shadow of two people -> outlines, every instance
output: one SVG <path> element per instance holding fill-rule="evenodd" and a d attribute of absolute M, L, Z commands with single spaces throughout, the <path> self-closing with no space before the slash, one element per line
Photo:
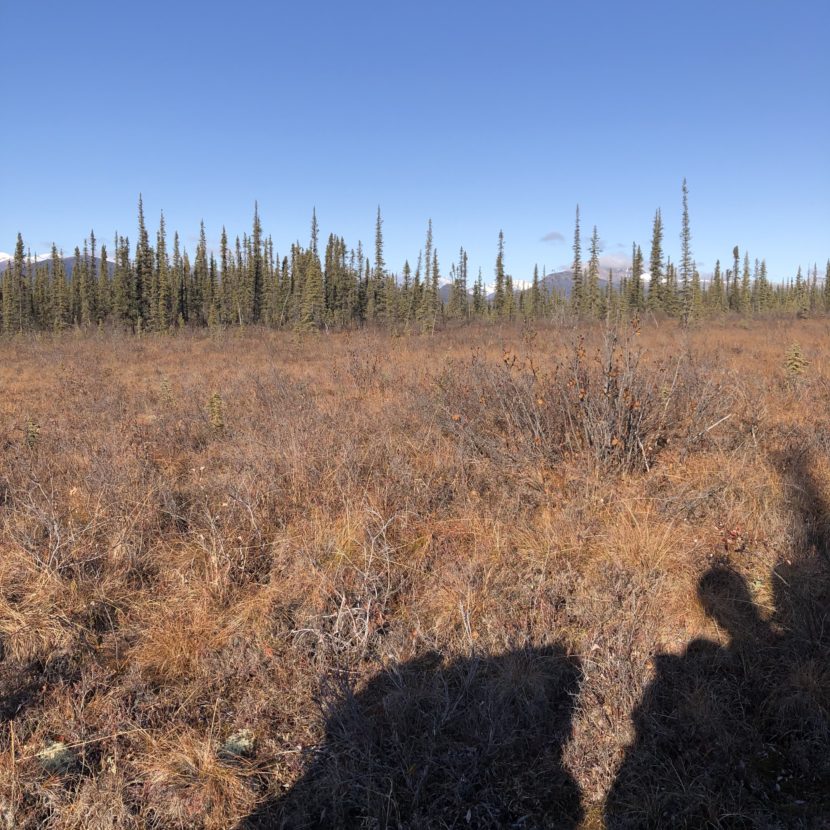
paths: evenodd
<path fill-rule="evenodd" d="M 636 734 L 606 800 L 606 826 L 610 828 L 670 827 L 745 828 L 830 828 L 830 528 L 830 513 L 806 451 L 796 451 L 774 459 L 790 495 L 792 549 L 772 570 L 773 606 L 766 620 L 753 602 L 745 579 L 729 566 L 713 566 L 700 580 L 697 593 L 705 611 L 729 637 L 726 647 L 704 639 L 691 642 L 682 655 L 656 655 L 654 678 L 632 716 Z"/>
<path fill-rule="evenodd" d="M 795 512 L 796 553 L 775 568 L 775 611 L 770 619 L 763 619 L 742 576 L 727 566 L 712 567 L 700 580 L 697 593 L 706 611 L 729 635 L 726 647 L 708 640 L 694 640 L 681 655 L 657 654 L 654 677 L 633 715 L 635 734 L 604 805 L 606 828 L 676 827 L 747 828 L 830 827 L 830 601 L 825 502 L 803 463 L 789 464 L 788 476 L 799 494 L 800 510 Z M 568 740 L 581 678 L 579 661 L 557 646 L 442 663 L 436 654 L 395 666 L 376 677 L 358 695 L 345 683 L 327 712 L 325 741 L 307 772 L 285 797 L 264 805 L 246 821 L 245 828 L 404 827 L 453 827 L 576 828 L 584 818 L 578 786 L 562 763 L 563 744 Z"/>

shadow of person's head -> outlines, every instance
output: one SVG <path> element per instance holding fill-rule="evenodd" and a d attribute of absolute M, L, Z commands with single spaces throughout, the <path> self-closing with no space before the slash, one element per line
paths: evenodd
<path fill-rule="evenodd" d="M 297 827 L 399 826 L 416 827 L 451 826 L 499 827 L 524 822 L 522 826 L 576 827 L 581 816 L 579 790 L 562 763 L 562 746 L 570 735 L 573 711 L 581 677 L 580 664 L 559 647 L 518 649 L 492 656 L 476 655 L 446 662 L 434 654 L 387 668 L 356 693 L 349 684 L 337 686 L 327 696 L 324 742 L 304 776 L 285 797 L 261 810 L 248 826 Z"/>
<path fill-rule="evenodd" d="M 756 638 L 764 631 L 765 627 L 744 578 L 733 570 L 722 566 L 717 566 L 708 570 L 700 579 L 698 585 L 698 597 L 707 615 L 728 632 L 734 643 L 743 642 Z"/>

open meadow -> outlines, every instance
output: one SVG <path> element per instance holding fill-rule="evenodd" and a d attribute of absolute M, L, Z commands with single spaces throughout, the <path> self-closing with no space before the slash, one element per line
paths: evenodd
<path fill-rule="evenodd" d="M 724 319 L 685 329 L 674 320 L 624 325 L 476 325 L 399 338 L 371 330 L 307 335 L 253 328 L 134 337 L 109 331 L 14 337 L 0 341 L 0 828 L 535 827 L 826 827 L 830 810 L 830 320 Z"/>

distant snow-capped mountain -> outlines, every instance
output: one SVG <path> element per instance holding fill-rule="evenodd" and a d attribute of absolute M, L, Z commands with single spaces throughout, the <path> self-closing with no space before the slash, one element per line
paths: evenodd
<path fill-rule="evenodd" d="M 14 255 L 0 251 L 0 266 L 12 262 L 14 259 Z M 40 263 L 42 263 L 47 259 L 51 259 L 51 254 L 38 254 L 32 253 L 31 257 L 33 261 L 36 260 Z M 28 253 L 25 256 L 26 259 L 30 258 Z"/>

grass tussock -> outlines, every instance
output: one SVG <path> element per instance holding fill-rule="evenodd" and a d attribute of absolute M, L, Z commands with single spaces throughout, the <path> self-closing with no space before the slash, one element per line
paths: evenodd
<path fill-rule="evenodd" d="M 618 330 L 475 327 L 401 339 L 369 332 L 310 337 L 256 330 L 134 339 L 112 335 L 15 338 L 0 342 L 0 828 L 504 827 L 818 827 L 830 814 L 830 524 L 827 322 L 804 320 L 682 330 L 669 323 Z"/>

